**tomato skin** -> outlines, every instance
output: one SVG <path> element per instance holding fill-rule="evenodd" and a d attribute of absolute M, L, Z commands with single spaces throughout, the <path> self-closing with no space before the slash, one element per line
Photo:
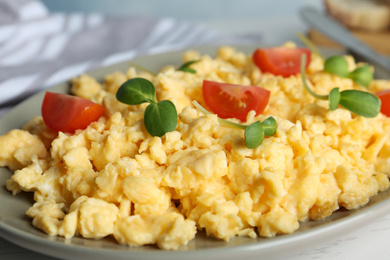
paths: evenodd
<path fill-rule="evenodd" d="M 263 112 L 268 103 L 270 95 L 270 91 L 256 86 L 244 86 L 240 85 L 216 82 L 204 80 L 202 88 L 203 92 L 203 97 L 207 106 L 209 107 L 212 112 L 218 115 L 218 117 L 225 119 L 228 118 L 236 118 L 242 121 L 246 121 L 247 114 L 252 110 L 255 110 L 257 115 Z"/>
<path fill-rule="evenodd" d="M 256 49 L 253 55 L 253 60 L 256 66 L 263 72 L 267 72 L 285 77 L 288 77 L 300 73 L 300 69 L 301 59 L 302 54 L 306 54 L 306 63 L 305 68 L 307 68 L 310 62 L 311 56 L 311 50 L 304 48 L 299 48 L 277 47 L 270 48 Z"/>
<path fill-rule="evenodd" d="M 380 98 L 381 102 L 381 108 L 380 112 L 388 117 L 390 117 L 390 89 L 388 89 L 376 93 L 376 95 Z"/>
<path fill-rule="evenodd" d="M 104 107 L 89 100 L 78 97 L 60 93 L 55 93 L 47 91 L 45 94 L 41 109 L 42 116 L 45 123 L 49 128 L 55 131 L 59 131 L 71 133 L 75 132 L 78 129 L 85 129 L 90 123 L 99 119 L 104 112 Z"/>

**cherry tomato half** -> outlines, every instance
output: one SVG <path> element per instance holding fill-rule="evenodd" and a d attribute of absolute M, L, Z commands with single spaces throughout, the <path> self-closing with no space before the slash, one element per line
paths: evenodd
<path fill-rule="evenodd" d="M 242 121 L 246 121 L 247 114 L 252 110 L 255 110 L 257 114 L 262 113 L 268 103 L 270 95 L 269 91 L 260 87 L 254 86 L 244 86 L 232 84 L 215 82 L 204 80 L 202 89 L 203 91 L 203 95 L 206 105 L 210 108 L 212 112 L 216 114 L 221 118 L 236 118 Z"/>
<path fill-rule="evenodd" d="M 78 97 L 60 93 L 46 92 L 41 109 L 43 119 L 46 125 L 52 130 L 72 133 L 78 129 L 84 129 L 92 122 L 98 120 L 104 111 L 104 107 L 89 100 Z"/>
<path fill-rule="evenodd" d="M 310 62 L 311 54 L 310 50 L 305 48 L 299 48 L 277 47 L 272 48 L 256 49 L 253 55 L 253 60 L 257 67 L 262 71 L 271 73 L 275 75 L 279 75 L 284 77 L 288 77 L 291 75 L 299 74 L 300 70 L 301 58 L 302 54 L 306 54 L 306 64 L 305 68 L 307 68 Z"/>
<path fill-rule="evenodd" d="M 380 112 L 387 116 L 388 117 L 390 117 L 390 89 L 386 90 L 384 90 L 377 93 L 375 94 L 380 98 L 381 102 L 381 108 Z"/>

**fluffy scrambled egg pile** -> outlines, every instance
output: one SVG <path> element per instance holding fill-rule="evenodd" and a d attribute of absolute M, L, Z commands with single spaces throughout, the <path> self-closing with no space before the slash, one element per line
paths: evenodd
<path fill-rule="evenodd" d="M 317 101 L 304 90 L 300 75 L 285 78 L 261 72 L 253 63 L 252 57 L 229 47 L 221 47 L 215 58 L 188 50 L 183 56 L 183 62 L 199 59 L 192 67 L 196 70 L 196 74 L 179 71 L 173 66 L 164 67 L 156 76 L 131 68 L 125 73 L 117 72 L 107 76 L 102 84 L 86 74 L 72 80 L 72 92 L 76 95 L 102 104 L 106 110 L 104 116 L 84 130 L 77 130 L 75 134 L 55 133 L 45 126 L 41 117 L 34 118 L 20 130 L 13 130 L 0 137 L 0 164 L 15 172 L 5 185 L 15 195 L 21 191 L 34 192 L 35 203 L 27 212 L 34 226 L 53 236 L 57 235 L 70 238 L 76 235 L 97 239 L 112 235 L 120 244 L 132 246 L 156 244 L 163 249 L 175 249 L 195 238 L 197 230 L 204 230 L 210 236 L 227 241 L 234 236 L 267 237 L 294 232 L 302 221 L 323 219 L 341 207 L 351 210 L 366 205 L 370 197 L 389 188 L 390 162 L 390 119 L 381 114 L 371 119 L 358 116 L 342 108 L 330 112 L 327 101 Z M 258 148 L 250 149 L 245 146 L 243 131 L 220 125 L 216 115 L 204 115 L 192 106 L 191 101 L 196 100 L 207 108 L 202 97 L 202 83 L 204 79 L 235 84 L 260 86 L 271 91 L 269 104 L 263 114 L 256 116 L 253 111 L 249 113 L 246 124 L 272 116 L 277 120 L 278 127 L 274 136 L 266 138 Z M 127 78 L 144 77 L 153 82 L 156 87 L 158 100 L 168 99 L 174 103 L 180 116 L 176 130 L 159 137 L 151 137 L 143 126 L 143 113 L 146 105 L 129 106 L 117 101 L 114 93 Z M 328 93 L 332 88 L 365 90 L 349 79 L 323 72 L 324 61 L 314 53 L 306 74 L 316 93 Z M 369 88 L 372 92 L 390 88 L 390 81 L 374 80 Z M 351 70 L 358 66 L 352 57 L 346 56 Z"/>

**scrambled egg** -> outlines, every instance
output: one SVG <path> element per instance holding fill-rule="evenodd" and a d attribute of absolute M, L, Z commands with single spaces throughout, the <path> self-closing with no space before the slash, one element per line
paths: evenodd
<path fill-rule="evenodd" d="M 76 235 L 97 239 L 112 235 L 120 244 L 131 246 L 157 244 L 161 249 L 172 250 L 194 239 L 198 230 L 203 230 L 210 236 L 227 241 L 235 236 L 268 237 L 295 232 L 300 222 L 325 218 L 341 207 L 351 210 L 364 206 L 372 196 L 389 188 L 390 162 L 390 119 L 381 114 L 371 119 L 358 116 L 342 108 L 332 111 L 328 110 L 328 102 L 315 100 L 303 87 L 300 75 L 285 78 L 261 72 L 254 64 L 251 57 L 230 47 L 221 47 L 215 58 L 188 50 L 183 56 L 183 62 L 199 59 L 192 67 L 198 72 L 194 74 L 176 70 L 173 66 L 164 67 L 156 76 L 131 68 L 125 73 L 117 72 L 107 76 L 102 84 L 86 74 L 72 80 L 72 92 L 76 95 L 102 104 L 106 109 L 104 116 L 84 130 L 79 130 L 74 134 L 54 133 L 45 126 L 41 117 L 34 118 L 20 130 L 13 130 L 0 137 L 0 166 L 5 166 L 15 172 L 5 185 L 14 195 L 22 191 L 34 192 L 35 204 L 26 212 L 33 220 L 33 225 L 50 235 L 70 238 Z M 190 104 L 195 99 L 205 107 L 201 89 L 203 79 L 238 84 L 260 86 L 271 91 L 270 101 L 263 114 L 256 116 L 253 111 L 248 114 L 247 124 L 273 116 L 278 124 L 276 135 L 266 138 L 258 148 L 250 149 L 244 145 L 243 131 L 219 125 L 216 115 L 203 115 Z M 169 99 L 175 104 L 179 115 L 179 123 L 176 130 L 161 137 L 151 137 L 143 126 L 143 112 L 146 105 L 129 106 L 118 102 L 114 96 L 122 82 L 134 77 L 144 77 L 153 82 L 156 87 L 158 100 Z M 314 54 L 306 74 L 316 93 L 328 93 L 335 86 L 344 89 L 363 89 L 351 80 L 323 72 L 323 60 Z M 390 81 L 374 80 L 368 90 L 377 91 L 390 88 Z M 352 57 L 347 56 L 351 71 L 357 66 Z"/>

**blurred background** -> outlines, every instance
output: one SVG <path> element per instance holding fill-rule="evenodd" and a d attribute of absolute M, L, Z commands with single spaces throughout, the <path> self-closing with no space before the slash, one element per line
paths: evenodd
<path fill-rule="evenodd" d="M 145 55 L 205 45 L 255 45 L 271 46 L 280 45 L 288 41 L 293 41 L 299 45 L 303 45 L 297 34 L 306 34 L 317 46 L 341 47 L 308 26 L 300 16 L 300 10 L 304 7 L 311 7 L 340 19 L 349 27 L 356 36 L 382 53 L 390 55 L 390 31 L 390 0 L 219 0 L 197 0 L 193 1 L 177 0 L 69 0 L 65 1 L 45 0 L 0 0 L 0 116 L 27 97 L 36 92 L 59 83 L 91 69 L 129 60 L 140 55 Z"/>
<path fill-rule="evenodd" d="M 158 17 L 158 18 L 169 17 L 182 21 L 204 24 L 210 29 L 214 29 L 222 33 L 242 36 L 260 40 L 272 43 L 278 43 L 288 40 L 296 40 L 296 31 L 304 31 L 306 27 L 298 15 L 300 7 L 310 5 L 323 10 L 323 0 L 250 0 L 198 0 L 194 1 L 172 0 L 144 0 L 140 1 L 136 0 L 96 0 L 92 1 L 86 0 L 70 0 L 64 1 L 42 0 L 49 10 L 53 12 L 81 12 L 92 13 L 96 12 L 114 16 L 120 16 L 124 17 L 135 16 Z"/>
<path fill-rule="evenodd" d="M 132 15 L 142 15 L 163 17 L 164 16 L 171 16 L 183 20 L 197 21 L 219 19 L 235 19 L 258 18 L 261 16 L 273 16 L 273 14 L 290 14 L 302 4 L 311 4 L 316 2 L 321 3 L 322 0 L 318 1 L 314 0 L 298 0 L 294 1 L 286 0 L 275 0 L 271 1 L 267 0 L 215 0 L 211 1 L 207 0 L 190 1 L 176 0 L 167 0 L 163 1 L 157 0 L 145 0 L 141 1 L 133 0 L 96 0 L 92 1 L 88 0 L 71 0 L 63 1 L 41 0 L 50 10 L 54 11 L 75 12 L 79 11 L 84 12 L 101 12 L 112 15 L 121 15 L 125 16 Z"/>
<path fill-rule="evenodd" d="M 307 5 L 323 10 L 323 0 L 212 0 L 185 1 L 181 0 L 109 0 L 69 0 L 65 1 L 43 0 L 0 0 L 0 116 L 24 99 L 41 90 L 57 84 L 89 70 L 129 60 L 140 55 L 145 55 L 205 45 L 280 45 L 287 41 L 301 43 L 296 36 L 298 32 L 305 33 L 308 29 L 299 16 L 299 9 Z"/>

